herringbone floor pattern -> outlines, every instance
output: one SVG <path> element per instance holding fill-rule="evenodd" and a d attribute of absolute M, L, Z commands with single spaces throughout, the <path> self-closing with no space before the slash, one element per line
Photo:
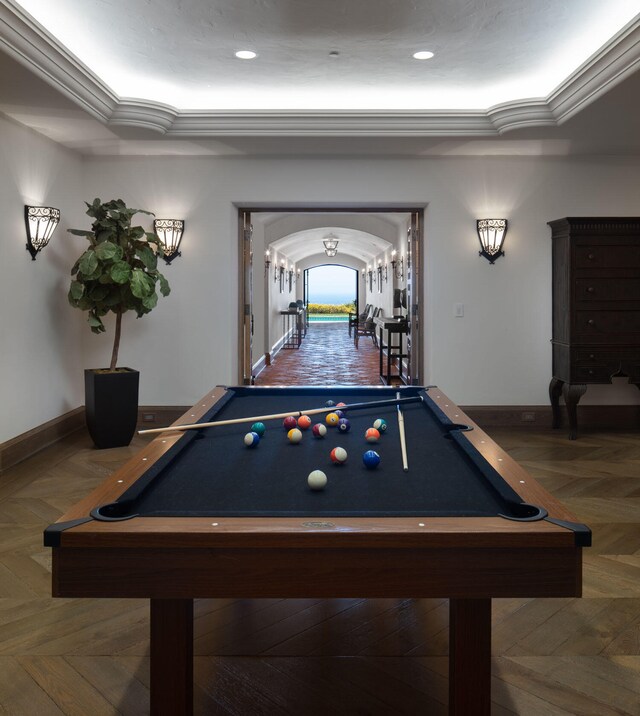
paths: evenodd
<path fill-rule="evenodd" d="M 493 600 L 493 714 L 497 716 L 638 716 L 640 712 L 640 433 L 581 432 L 580 440 L 568 442 L 563 431 L 493 429 L 491 435 L 594 530 L 594 547 L 585 551 L 584 599 L 511 599 Z M 447 694 L 447 606 L 444 600 L 203 600 L 196 603 L 196 713 L 232 716 L 445 714 Z M 148 713 L 148 605 L 142 600 L 50 600 L 50 552 L 42 546 L 42 529 L 143 445 L 139 437 L 130 448 L 97 451 L 81 431 L 0 476 L 0 714 L 19 716 L 75 716 L 140 715 Z"/>

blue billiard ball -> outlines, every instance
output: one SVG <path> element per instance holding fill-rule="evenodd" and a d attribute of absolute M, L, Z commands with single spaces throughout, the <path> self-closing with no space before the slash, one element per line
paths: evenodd
<path fill-rule="evenodd" d="M 327 400 L 325 404 L 326 407 L 331 407 L 335 406 L 335 402 L 331 400 Z"/>
<path fill-rule="evenodd" d="M 338 417 L 339 419 L 344 418 L 345 413 L 341 410 L 337 409 L 334 411 L 333 411 Z"/>
<path fill-rule="evenodd" d="M 258 433 L 253 431 L 248 433 L 244 436 L 244 444 L 248 447 L 254 447 L 260 442 L 260 437 Z"/>
<path fill-rule="evenodd" d="M 379 418 L 374 421 L 373 426 L 375 428 L 381 433 L 385 432 L 387 429 L 387 423 L 384 419 L 380 418 Z"/>
<path fill-rule="evenodd" d="M 371 469 L 375 469 L 379 465 L 380 461 L 380 457 L 378 453 L 372 450 L 368 450 L 363 455 L 363 462 L 366 468 Z"/>
<path fill-rule="evenodd" d="M 349 431 L 351 426 L 349 420 L 346 418 L 340 418 L 338 422 L 338 430 L 341 432 L 347 432 Z"/>
<path fill-rule="evenodd" d="M 266 430 L 266 426 L 261 422 L 254 422 L 251 427 L 251 431 L 256 433 L 261 437 L 264 435 Z"/>

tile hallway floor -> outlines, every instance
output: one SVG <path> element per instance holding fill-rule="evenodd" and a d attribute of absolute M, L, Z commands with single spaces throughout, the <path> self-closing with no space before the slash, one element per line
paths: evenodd
<path fill-rule="evenodd" d="M 299 349 L 281 349 L 272 360 L 272 364 L 264 369 L 256 378 L 255 385 L 380 385 L 379 362 L 379 352 L 369 337 L 360 338 L 358 350 L 354 345 L 353 336 L 349 338 L 347 322 L 311 323 Z"/>

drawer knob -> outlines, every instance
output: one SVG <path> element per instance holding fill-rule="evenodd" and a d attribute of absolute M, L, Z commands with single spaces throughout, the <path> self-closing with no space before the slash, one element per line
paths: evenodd
<path fill-rule="evenodd" d="M 587 288 L 587 292 L 592 293 L 594 293 L 595 290 L 594 287 L 590 286 Z"/>
<path fill-rule="evenodd" d="M 588 325 L 589 325 L 593 326 L 595 323 L 596 322 L 592 319 L 590 319 L 587 321 Z"/>

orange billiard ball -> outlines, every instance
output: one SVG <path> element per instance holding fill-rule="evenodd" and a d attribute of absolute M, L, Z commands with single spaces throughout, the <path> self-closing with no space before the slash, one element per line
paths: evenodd
<path fill-rule="evenodd" d="M 310 417 L 307 415 L 303 415 L 298 418 L 297 423 L 297 427 L 302 430 L 306 430 L 310 427 L 312 422 Z"/>

